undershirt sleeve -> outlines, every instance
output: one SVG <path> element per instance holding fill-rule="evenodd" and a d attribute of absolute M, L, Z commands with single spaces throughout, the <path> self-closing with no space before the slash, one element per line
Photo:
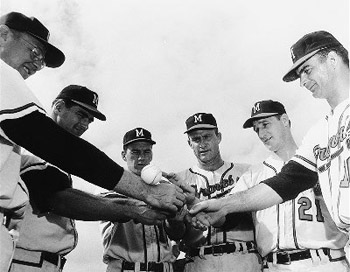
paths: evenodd
<path fill-rule="evenodd" d="M 39 111 L 35 111 L 20 118 L 3 120 L 0 124 L 0 126 L 8 138 L 37 156 L 56 166 L 66 172 L 80 177 L 89 182 L 109 190 L 113 189 L 119 181 L 124 171 L 123 167 L 117 164 L 104 153 L 88 142 L 73 135 L 61 128 L 51 119 Z"/>
<path fill-rule="evenodd" d="M 318 176 L 316 172 L 312 171 L 298 163 L 293 161 L 289 161 L 282 169 L 277 175 L 262 182 L 271 187 L 275 191 L 279 194 L 283 201 L 294 199 L 299 193 L 315 186 L 318 180 Z"/>
<path fill-rule="evenodd" d="M 31 203 L 36 205 L 40 212 L 47 212 L 51 210 L 50 203 L 49 201 L 54 193 L 61 191 L 67 188 L 72 188 L 71 180 L 68 175 L 64 173 L 55 167 L 48 165 L 46 168 L 38 170 L 31 170 L 21 174 L 21 178 L 25 183 L 28 189 Z"/>

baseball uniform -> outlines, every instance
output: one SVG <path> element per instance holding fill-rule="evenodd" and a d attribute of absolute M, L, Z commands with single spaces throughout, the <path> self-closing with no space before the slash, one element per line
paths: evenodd
<path fill-rule="evenodd" d="M 252 222 L 241 221 L 237 226 L 222 228 L 209 227 L 206 233 L 206 243 L 200 248 L 189 247 L 186 253 L 187 257 L 193 260 L 185 265 L 185 271 L 212 272 L 212 271 L 223 272 L 235 271 L 239 272 L 262 271 L 260 257 L 257 253 L 254 240 L 254 235 Z M 197 197 L 202 200 L 225 197 L 236 184 L 240 176 L 248 169 L 248 165 L 225 162 L 222 166 L 214 171 L 207 171 L 196 166 L 179 173 L 180 178 L 189 182 L 189 184 L 195 188 Z"/>
<path fill-rule="evenodd" d="M 343 231 L 350 232 L 350 192 L 349 188 L 350 158 L 350 114 L 350 108 L 349 101 L 345 100 L 340 104 L 325 117 L 318 122 L 307 134 L 303 140 L 302 145 L 292 159 L 309 169 L 318 173 L 320 184 L 325 201 L 334 221 L 339 228 Z M 320 131 L 326 131 L 329 133 L 320 133 Z"/>
<path fill-rule="evenodd" d="M 344 247 L 348 241 L 348 237 L 345 233 L 340 232 L 332 220 L 322 197 L 320 188 L 317 186 L 301 193 L 294 199 L 272 207 L 252 213 L 255 227 L 255 234 L 258 250 L 263 257 L 267 257 L 269 269 L 268 271 L 313 271 L 317 272 L 326 271 L 348 271 L 349 268 L 345 260 Z M 245 173 L 241 177 L 236 186 L 231 192 L 243 191 L 256 185 L 266 179 L 276 175 L 281 169 L 285 163 L 277 155 L 273 154 L 261 164 L 252 167 Z M 295 261 L 289 262 L 280 260 L 282 257 L 286 256 L 289 252 Z M 334 261 L 340 257 L 341 261 Z"/>
<path fill-rule="evenodd" d="M 103 255 L 103 261 L 108 265 L 107 270 L 109 272 L 128 271 L 158 271 L 171 272 L 173 271 L 172 264 L 175 261 L 176 257 L 173 252 L 171 241 L 166 234 L 163 226 L 153 225 L 144 225 L 131 220 L 127 222 L 101 222 L 101 226 L 103 241 L 104 252 Z M 120 197 L 125 198 L 125 196 L 112 192 L 108 192 L 101 194 L 106 197 Z"/>
<path fill-rule="evenodd" d="M 0 218 L 1 222 L 0 229 L 0 271 L 7 271 L 13 253 L 14 243 L 13 237 L 10 236 L 6 226 L 13 223 L 11 219 L 15 216 L 19 219 L 23 216 L 24 208 L 28 200 L 28 193 L 26 187 L 21 179 L 19 175 L 21 159 L 20 154 L 20 147 L 11 139 L 7 135 L 2 128 L 0 131 L 0 142 L 1 152 L 0 161 Z M 6 120 L 11 120 L 20 118 L 32 112 L 37 111 L 45 113 L 41 105 L 26 85 L 23 79 L 18 72 L 9 66 L 1 60 L 0 62 L 1 78 L 0 82 L 1 86 L 0 113 L 0 123 Z"/>
<path fill-rule="evenodd" d="M 77 243 L 77 233 L 74 220 L 56 214 L 51 212 L 46 200 L 52 193 L 72 187 L 72 181 L 70 175 L 49 164 L 41 159 L 27 152 L 22 153 L 21 176 L 28 188 L 30 196 L 30 203 L 27 205 L 19 239 L 17 243 L 12 262 L 10 272 L 31 271 L 38 271 L 52 272 L 61 271 L 65 263 L 64 256 L 74 249 Z M 44 186 L 49 182 L 51 186 Z"/>
<path fill-rule="evenodd" d="M 309 130 L 296 154 L 277 177 L 271 178 L 264 182 L 277 192 L 285 201 L 295 197 L 295 192 L 300 191 L 300 187 L 306 186 L 306 188 L 315 183 L 315 178 L 318 176 L 324 200 L 331 215 L 338 228 L 343 231 L 348 232 L 350 228 L 349 199 L 349 164 L 350 132 L 349 101 L 345 100 Z M 308 178 L 314 179 L 309 185 Z M 283 183 L 280 182 L 282 177 Z"/>

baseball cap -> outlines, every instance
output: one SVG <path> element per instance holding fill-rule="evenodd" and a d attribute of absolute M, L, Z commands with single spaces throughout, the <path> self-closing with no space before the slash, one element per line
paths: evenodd
<path fill-rule="evenodd" d="M 10 28 L 21 32 L 25 32 L 37 39 L 44 45 L 46 49 L 45 58 L 45 62 L 47 67 L 55 68 L 61 66 L 65 60 L 65 55 L 57 48 L 48 42 L 50 34 L 49 30 L 37 19 L 34 17 L 28 17 L 21 13 L 17 12 L 11 12 L 0 17 L 0 24 L 6 25 Z"/>
<path fill-rule="evenodd" d="M 328 32 L 324 31 L 318 31 L 307 34 L 300 39 L 290 48 L 293 65 L 292 66 L 283 78 L 283 81 L 288 82 L 296 80 L 299 77 L 296 72 L 296 69 L 302 64 L 322 49 L 342 45 L 333 35 Z"/>
<path fill-rule="evenodd" d="M 139 127 L 136 128 L 131 130 L 127 132 L 126 133 L 123 138 L 123 146 L 127 145 L 133 142 L 141 141 L 148 142 L 152 144 L 156 144 L 156 142 L 152 140 L 152 136 L 150 132 L 147 130 L 143 128 Z"/>
<path fill-rule="evenodd" d="M 186 126 L 187 130 L 183 133 L 187 133 L 194 130 L 199 129 L 213 129 L 217 128 L 217 125 L 216 120 L 212 114 L 208 113 L 196 113 L 188 118 L 185 123 L 186 123 Z"/>
<path fill-rule="evenodd" d="M 106 119 L 105 115 L 101 113 L 101 112 L 97 110 L 98 102 L 99 98 L 97 93 L 92 91 L 87 88 L 83 86 L 77 85 L 70 85 L 66 87 L 57 95 L 56 99 L 68 99 L 80 106 L 91 113 L 93 116 L 100 120 L 105 121 Z"/>
<path fill-rule="evenodd" d="M 271 100 L 262 100 L 264 101 L 260 101 L 256 102 L 252 108 L 251 115 L 251 117 L 243 124 L 243 128 L 249 128 L 253 126 L 253 121 L 260 119 L 265 118 L 272 116 L 286 113 L 284 106 L 280 102 Z"/>

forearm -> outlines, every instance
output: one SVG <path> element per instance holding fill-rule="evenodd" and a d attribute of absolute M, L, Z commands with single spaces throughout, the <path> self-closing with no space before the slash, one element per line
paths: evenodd
<path fill-rule="evenodd" d="M 118 222 L 125 222 L 131 219 L 132 214 L 131 209 L 128 205 L 128 200 L 125 198 L 115 199 L 110 199 L 97 196 L 78 190 L 71 188 L 57 192 L 50 197 L 51 212 L 66 217 L 78 220 L 91 221 L 98 221 L 98 220 Z"/>
<path fill-rule="evenodd" d="M 282 169 L 280 173 L 273 177 L 266 180 L 250 189 L 231 195 L 234 197 L 227 197 L 223 199 L 224 211 L 228 213 L 237 212 L 254 211 L 261 210 L 294 198 L 300 193 L 316 185 L 318 178 L 317 173 L 312 171 L 301 165 L 293 161 L 289 161 Z"/>
<path fill-rule="evenodd" d="M 247 190 L 235 193 L 227 197 L 217 200 L 221 202 L 222 210 L 223 214 L 226 215 L 231 213 L 255 211 L 265 209 L 274 205 L 282 203 L 282 198 L 272 188 L 265 184 L 261 183 Z"/>
<path fill-rule="evenodd" d="M 140 177 L 128 171 L 124 171 L 118 183 L 113 189 L 115 191 L 124 195 L 138 199 L 146 202 L 147 196 L 147 185 L 146 183 L 142 181 Z"/>

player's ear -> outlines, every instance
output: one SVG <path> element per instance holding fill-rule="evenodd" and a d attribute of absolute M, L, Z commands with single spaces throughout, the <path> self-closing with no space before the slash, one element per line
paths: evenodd
<path fill-rule="evenodd" d="M 189 138 L 187 141 L 187 142 L 190 147 L 191 147 L 191 142 Z"/>
<path fill-rule="evenodd" d="M 121 152 L 121 156 L 124 161 L 126 161 L 126 152 L 124 150 Z"/>
<path fill-rule="evenodd" d="M 60 100 L 56 102 L 55 103 L 53 106 L 53 111 L 55 114 L 59 114 L 62 110 L 64 106 L 64 101 L 62 100 Z"/>
<path fill-rule="evenodd" d="M 7 41 L 8 38 L 10 34 L 10 28 L 9 30 L 8 26 L 4 25 L 0 25 L 0 44 L 2 44 Z"/>
<path fill-rule="evenodd" d="M 218 140 L 219 138 L 219 143 L 220 143 L 222 139 L 222 135 L 221 132 L 218 132 L 217 135 Z"/>
<path fill-rule="evenodd" d="M 335 69 L 336 65 L 338 61 L 339 56 L 338 56 L 336 52 L 332 51 L 331 50 L 328 54 L 328 60 L 331 66 Z"/>
<path fill-rule="evenodd" d="M 281 121 L 282 121 L 284 126 L 287 127 L 289 127 L 289 123 L 290 124 L 288 115 L 284 113 L 284 114 L 281 115 Z"/>

